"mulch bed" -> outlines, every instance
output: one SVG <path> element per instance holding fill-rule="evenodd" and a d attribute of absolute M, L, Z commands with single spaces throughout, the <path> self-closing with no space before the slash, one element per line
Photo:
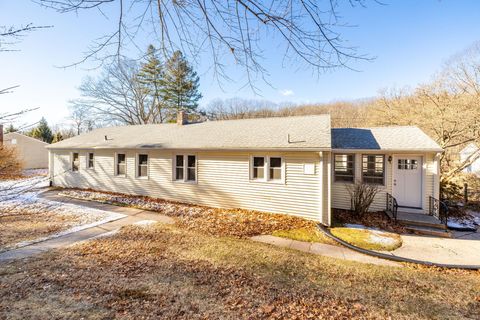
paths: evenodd
<path fill-rule="evenodd" d="M 370 212 L 363 216 L 359 217 L 353 214 L 353 212 L 346 210 L 333 209 L 334 225 L 342 225 L 346 223 L 353 224 L 360 224 L 369 227 L 376 228 L 387 231 L 397 233 L 405 233 L 406 229 L 402 226 L 398 224 L 393 223 L 383 212 Z"/>
<path fill-rule="evenodd" d="M 94 201 L 98 201 L 123 206 L 134 207 L 154 211 L 169 216 L 177 218 L 178 225 L 190 230 L 201 231 L 207 234 L 217 236 L 231 236 L 243 238 L 264 234 L 270 234 L 275 231 L 280 230 L 288 230 L 302 228 L 311 228 L 316 226 L 317 222 L 311 221 L 301 218 L 288 215 L 268 213 L 250 210 L 238 209 L 221 209 L 176 202 L 143 196 L 135 196 L 118 193 L 104 192 L 100 192 L 92 190 L 78 189 L 66 189 L 60 194 L 75 198 Z"/>

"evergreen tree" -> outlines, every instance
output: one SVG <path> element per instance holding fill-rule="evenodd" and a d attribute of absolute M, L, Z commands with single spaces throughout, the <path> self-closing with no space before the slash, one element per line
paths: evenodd
<path fill-rule="evenodd" d="M 59 142 L 63 140 L 64 140 L 64 139 L 60 131 L 57 131 L 53 136 L 52 144 L 53 143 Z"/>
<path fill-rule="evenodd" d="M 199 100 L 202 96 L 199 92 L 199 78 L 196 73 L 185 58 L 181 51 L 175 51 L 171 58 L 168 59 L 165 66 L 164 85 L 162 90 L 163 96 L 170 112 L 170 120 L 174 120 L 177 112 L 182 110 L 185 111 L 194 111 L 197 109 Z"/>
<path fill-rule="evenodd" d="M 158 58 L 156 54 L 156 50 L 153 45 L 149 45 L 145 62 L 141 64 L 141 68 L 137 76 L 137 82 L 141 85 L 151 104 L 155 108 L 150 108 L 147 110 L 154 110 L 158 113 L 155 118 L 159 122 L 164 122 L 166 117 L 166 107 L 162 95 L 162 89 L 164 85 L 164 75 L 162 63 Z"/>
<path fill-rule="evenodd" d="M 51 130 L 45 118 L 44 119 L 43 116 L 38 125 L 27 134 L 34 138 L 41 140 L 48 143 L 51 143 L 53 139 L 53 135 Z"/>
<path fill-rule="evenodd" d="M 12 125 L 14 124 L 10 124 L 5 130 L 5 133 L 10 133 L 18 131 L 19 130 Z"/>

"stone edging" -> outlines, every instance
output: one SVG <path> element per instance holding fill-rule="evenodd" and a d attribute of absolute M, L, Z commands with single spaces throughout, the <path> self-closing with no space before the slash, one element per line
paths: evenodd
<path fill-rule="evenodd" d="M 382 253 L 361 248 L 353 245 L 333 235 L 324 225 L 318 224 L 318 229 L 324 234 L 328 237 L 342 245 L 352 250 L 371 256 L 384 259 L 398 262 L 411 263 L 429 266 L 443 268 L 455 269 L 476 270 L 480 270 L 480 265 L 466 265 L 444 264 L 436 263 L 428 261 L 416 260 Z"/>

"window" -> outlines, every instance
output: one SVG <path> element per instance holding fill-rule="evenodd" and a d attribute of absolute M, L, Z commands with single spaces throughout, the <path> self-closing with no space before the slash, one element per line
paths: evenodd
<path fill-rule="evenodd" d="M 183 180 L 184 178 L 184 159 L 183 155 L 178 155 L 177 154 L 175 163 L 176 161 L 175 169 L 176 167 L 175 174 L 175 180 Z"/>
<path fill-rule="evenodd" d="M 187 164 L 187 181 L 195 181 L 196 179 L 196 157 L 193 155 L 188 155 L 187 158 L 188 159 Z"/>
<path fill-rule="evenodd" d="M 255 156 L 251 158 L 251 180 L 272 181 L 283 181 L 283 161 L 281 157 Z"/>
<path fill-rule="evenodd" d="M 126 158 L 125 154 L 117 154 L 116 175 L 126 175 Z"/>
<path fill-rule="evenodd" d="M 79 171 L 79 154 L 77 153 L 73 153 L 72 156 L 72 171 L 76 172 Z"/>
<path fill-rule="evenodd" d="M 195 182 L 196 180 L 196 155 L 175 155 L 175 164 L 174 179 L 178 181 L 182 181 Z"/>
<path fill-rule="evenodd" d="M 147 177 L 148 175 L 148 155 L 146 154 L 139 154 L 138 157 L 137 162 L 138 160 L 137 176 L 140 177 Z"/>
<path fill-rule="evenodd" d="M 416 170 L 418 167 L 418 161 L 415 159 L 398 159 L 398 169 L 401 170 Z"/>
<path fill-rule="evenodd" d="M 92 153 L 88 153 L 87 164 L 87 168 L 92 169 L 94 168 L 94 154 Z"/>
<path fill-rule="evenodd" d="M 272 180 L 281 180 L 282 178 L 282 159 L 278 157 L 270 157 L 269 168 L 270 168 L 269 173 L 269 179 Z"/>
<path fill-rule="evenodd" d="M 354 182 L 355 174 L 355 155 L 351 154 L 334 154 L 334 181 L 343 182 Z"/>
<path fill-rule="evenodd" d="M 384 185 L 384 155 L 362 155 L 362 176 L 363 182 L 373 184 L 379 184 Z"/>
<path fill-rule="evenodd" d="M 264 179 L 265 167 L 265 158 L 263 157 L 253 157 L 253 173 L 252 178 L 255 179 Z"/>

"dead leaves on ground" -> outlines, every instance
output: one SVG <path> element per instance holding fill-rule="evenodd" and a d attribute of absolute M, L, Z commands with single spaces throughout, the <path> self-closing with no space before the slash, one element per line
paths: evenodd
<path fill-rule="evenodd" d="M 209 235 L 222 236 L 249 237 L 262 234 L 271 234 L 273 231 L 315 227 L 317 223 L 305 219 L 288 215 L 267 213 L 249 210 L 237 209 L 222 209 L 186 204 L 147 197 L 134 196 L 115 193 L 101 192 L 90 190 L 82 190 L 72 189 L 62 191 L 61 194 L 75 198 L 129 206 L 158 212 L 162 214 L 178 218 L 178 225 L 190 230 L 201 231 Z"/>
<path fill-rule="evenodd" d="M 16 306 L 19 300 L 37 302 L 58 307 L 52 300 L 59 295 L 69 296 L 74 300 L 60 308 L 59 312 L 77 309 L 77 317 L 92 315 L 101 310 L 105 318 L 146 319 L 216 319 L 220 318 L 235 319 L 343 319 L 371 317 L 362 304 L 327 294 L 315 288 L 286 282 L 276 282 L 235 265 L 215 264 L 206 260 L 185 258 L 177 253 L 193 245 L 196 241 L 193 235 L 184 231 L 179 232 L 174 229 L 128 227 L 110 238 L 101 239 L 47 256 L 24 269 L 21 273 L 8 275 L 0 283 L 0 310 L 19 316 L 41 318 L 47 315 L 33 310 L 18 310 Z M 210 241 L 202 238 L 198 241 Z M 190 234 L 191 238 L 185 239 Z"/>

